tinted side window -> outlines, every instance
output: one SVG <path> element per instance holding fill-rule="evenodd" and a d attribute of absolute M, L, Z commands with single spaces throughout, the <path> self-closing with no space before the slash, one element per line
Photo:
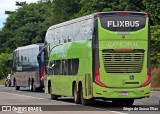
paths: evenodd
<path fill-rule="evenodd" d="M 79 59 L 69 59 L 68 63 L 69 62 L 68 64 L 70 65 L 68 65 L 69 67 L 68 71 L 70 72 L 68 72 L 70 76 L 71 75 L 76 75 L 78 73 L 79 65 Z"/>
<path fill-rule="evenodd" d="M 68 59 L 64 60 L 56 60 L 50 61 L 49 68 L 49 74 L 52 75 L 77 75 L 78 73 L 79 63 L 79 59 Z"/>

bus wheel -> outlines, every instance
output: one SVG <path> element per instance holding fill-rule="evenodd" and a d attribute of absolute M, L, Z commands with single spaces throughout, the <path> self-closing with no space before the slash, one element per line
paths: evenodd
<path fill-rule="evenodd" d="M 77 91 L 77 86 L 78 85 L 74 84 L 73 93 L 74 99 L 74 103 L 79 104 L 80 102 L 80 93 L 81 92 Z"/>
<path fill-rule="evenodd" d="M 31 80 L 29 82 L 29 89 L 32 93 L 33 91 L 33 84 Z"/>
<path fill-rule="evenodd" d="M 17 84 L 16 79 L 14 83 L 15 83 L 15 90 L 20 90 L 20 86 L 17 86 Z"/>
<path fill-rule="evenodd" d="M 15 86 L 15 79 L 14 77 L 13 86 L 14 88 Z"/>
<path fill-rule="evenodd" d="M 58 98 L 58 96 L 53 94 L 51 94 L 51 100 L 57 100 Z"/>
<path fill-rule="evenodd" d="M 7 82 L 7 87 L 10 87 L 9 82 Z"/>
<path fill-rule="evenodd" d="M 81 104 L 86 105 L 90 103 L 90 100 L 89 99 L 85 99 L 83 96 L 83 87 L 81 85 L 80 90 L 80 96 Z"/>
<path fill-rule="evenodd" d="M 38 90 L 34 84 L 33 82 L 33 92 L 37 92 Z"/>
<path fill-rule="evenodd" d="M 51 100 L 57 100 L 58 98 L 58 96 L 53 94 L 52 95 L 52 90 L 50 86 L 49 90 L 50 89 Z"/>
<path fill-rule="evenodd" d="M 11 87 L 11 82 L 9 80 L 7 86 L 10 87 Z"/>
<path fill-rule="evenodd" d="M 32 81 L 32 92 L 37 92 L 38 91 L 38 87 L 37 89 L 36 87 L 33 79 Z"/>

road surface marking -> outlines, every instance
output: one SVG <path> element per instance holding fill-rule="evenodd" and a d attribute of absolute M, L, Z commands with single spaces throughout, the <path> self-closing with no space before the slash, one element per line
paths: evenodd
<path fill-rule="evenodd" d="M 26 95 L 22 95 L 13 93 L 4 92 L 0 92 L 1 93 L 9 94 L 21 96 L 33 98 L 42 99 L 48 100 L 50 99 L 36 97 Z"/>
<path fill-rule="evenodd" d="M 11 95 L 23 96 L 23 97 L 36 98 L 36 99 L 49 100 L 49 101 L 54 101 L 50 99 L 46 99 L 46 98 L 33 97 L 34 96 L 20 95 L 20 94 L 15 94 L 16 93 L 0 92 L 0 93 L 11 94 Z M 109 112 L 116 113 L 116 114 L 127 114 L 128 113 L 118 112 L 118 111 L 111 111 L 111 110 L 101 109 L 101 108 L 96 108 L 96 109 L 102 110 L 102 111 L 109 111 Z M 67 103 L 67 104 L 77 105 L 72 103 Z M 96 107 L 86 106 L 87 107 L 95 108 Z M 56 101 L 56 102 L 63 102 L 64 103 L 63 101 Z M 17 113 L 21 113 L 21 112 L 17 112 Z M 23 113 L 23 112 L 22 113 Z"/>
<path fill-rule="evenodd" d="M 136 102 L 138 101 L 134 102 L 134 103 L 141 104 L 145 104 L 141 102 Z"/>
<path fill-rule="evenodd" d="M 126 113 L 114 111 L 110 111 L 110 112 L 118 114 L 128 114 Z"/>
<path fill-rule="evenodd" d="M 24 112 L 16 111 L 18 113 L 22 113 Z"/>

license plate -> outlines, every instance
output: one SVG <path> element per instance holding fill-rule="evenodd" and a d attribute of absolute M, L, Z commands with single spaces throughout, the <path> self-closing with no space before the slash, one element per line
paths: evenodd
<path fill-rule="evenodd" d="M 128 96 L 128 92 L 121 92 L 120 91 L 119 96 Z"/>

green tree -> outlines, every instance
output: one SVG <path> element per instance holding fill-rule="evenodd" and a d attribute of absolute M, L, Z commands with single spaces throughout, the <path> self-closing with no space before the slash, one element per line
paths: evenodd
<path fill-rule="evenodd" d="M 145 11 L 149 13 L 150 17 L 152 20 L 154 25 L 160 24 L 160 0 L 143 0 L 144 6 L 145 4 L 146 10 Z"/>
<path fill-rule="evenodd" d="M 72 16 L 79 12 L 80 8 L 81 8 L 80 1 L 81 0 L 53 0 L 52 7 L 52 13 L 53 11 L 52 17 L 51 17 L 53 21 L 52 20 L 53 24 L 55 24 L 60 23 L 68 20 L 72 18 Z"/>
<path fill-rule="evenodd" d="M 13 54 L 1 53 L 0 56 L 0 79 L 4 78 L 9 72 L 10 74 L 10 68 L 11 67 L 7 66 L 7 61 L 12 55 Z"/>
<path fill-rule="evenodd" d="M 20 46 L 28 45 L 34 43 L 43 43 L 44 41 L 46 31 L 48 28 L 48 27 L 52 25 L 48 19 L 51 15 L 52 14 L 50 10 L 51 6 L 51 4 L 50 2 L 46 2 L 44 3 L 40 2 L 38 3 L 34 3 L 28 4 L 26 3 L 24 4 L 13 13 L 9 14 L 9 15 L 4 26 L 0 32 L 0 43 L 2 44 L 0 50 L 0 52 L 11 52 L 16 48 Z"/>
<path fill-rule="evenodd" d="M 153 0 L 39 0 L 38 3 L 33 3 L 29 4 L 25 3 L 24 4 L 20 4 L 21 6 L 14 12 L 10 13 L 5 23 L 3 28 L 0 31 L 0 53 L 3 52 L 11 52 L 16 48 L 20 46 L 28 45 L 34 43 L 44 42 L 45 35 L 48 28 L 52 25 L 59 23 L 78 17 L 96 12 L 109 11 L 145 11 L 149 13 L 154 26 L 151 28 L 152 46 L 152 62 L 153 64 L 158 62 L 159 60 L 159 53 L 160 51 L 158 45 L 160 43 L 159 38 L 160 34 L 159 33 L 159 26 L 155 26 L 160 23 L 160 0 L 155 1 Z"/>
<path fill-rule="evenodd" d="M 153 67 L 157 66 L 160 62 L 159 63 L 160 59 L 160 44 L 159 46 L 160 42 L 160 25 L 156 26 L 152 26 L 151 29 L 151 50 L 152 48 L 151 62 Z"/>
<path fill-rule="evenodd" d="M 89 14 L 97 12 L 108 11 L 142 11 L 144 10 L 144 6 L 142 2 L 142 0 L 88 0 L 90 1 L 85 0 L 81 0 L 80 2 L 82 7 L 79 12 L 79 13 L 75 15 L 75 17 L 79 17 L 80 16 Z"/>

